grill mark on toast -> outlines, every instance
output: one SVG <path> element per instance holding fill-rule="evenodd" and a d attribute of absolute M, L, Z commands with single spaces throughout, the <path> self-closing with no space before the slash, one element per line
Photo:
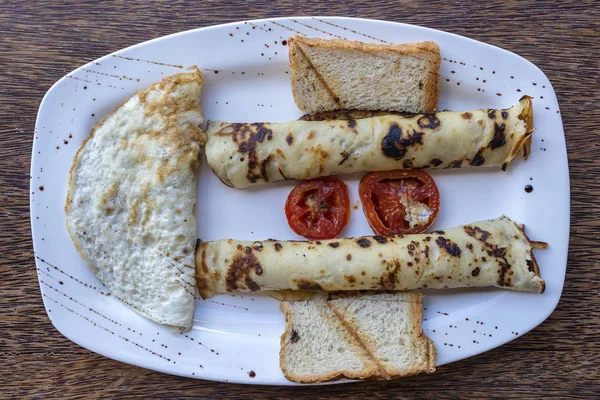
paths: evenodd
<path fill-rule="evenodd" d="M 303 50 L 299 44 L 296 44 L 296 47 L 300 54 L 307 63 L 309 68 L 314 72 L 318 79 L 331 97 L 337 105 L 341 108 L 343 108 L 343 105 L 340 100 L 338 96 L 336 96 L 332 89 L 328 85 L 324 78 Z"/>
<path fill-rule="evenodd" d="M 378 359 L 374 356 L 373 352 L 368 348 L 356 331 L 348 321 L 344 318 L 343 314 L 328 302 L 324 303 L 333 313 L 339 320 L 342 325 L 345 329 L 356 342 L 365 352 L 371 361 L 375 363 L 379 372 L 380 376 L 388 380 L 392 379 L 390 375 L 381 364 Z"/>

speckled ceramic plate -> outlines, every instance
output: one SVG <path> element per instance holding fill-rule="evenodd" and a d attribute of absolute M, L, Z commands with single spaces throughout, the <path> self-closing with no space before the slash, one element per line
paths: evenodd
<path fill-rule="evenodd" d="M 438 349 L 437 364 L 442 365 L 492 349 L 525 334 L 548 317 L 559 301 L 565 277 L 569 228 L 569 182 L 565 140 L 556 97 L 549 80 L 537 67 L 513 53 L 456 35 L 420 27 L 380 21 L 330 17 L 324 18 L 284 18 L 242 22 L 193 30 L 146 42 L 97 59 L 66 75 L 51 88 L 42 101 L 36 125 L 31 172 L 31 218 L 37 268 L 43 300 L 52 323 L 67 338 L 95 352 L 131 364 L 176 375 L 221 381 L 268 384 L 289 384 L 279 369 L 278 355 L 284 320 L 276 300 L 262 295 L 218 295 L 207 301 L 197 300 L 193 329 L 183 335 L 145 319 L 108 295 L 106 288 L 92 275 L 76 251 L 67 233 L 64 210 L 68 172 L 73 156 L 95 122 L 141 88 L 195 64 L 205 73 L 202 103 L 206 118 L 235 122 L 284 121 L 298 118 L 303 113 L 293 104 L 286 44 L 289 36 L 296 34 L 327 38 L 343 38 L 379 43 L 399 43 L 434 39 L 440 46 L 442 56 L 440 109 L 462 110 L 509 107 L 525 94 L 532 95 L 535 115 L 532 153 L 528 161 L 515 160 L 506 173 L 495 170 L 453 170 L 432 172 L 441 192 L 442 206 L 433 230 L 504 215 L 524 224 L 531 239 L 547 241 L 551 247 L 535 252 L 548 288 L 543 295 L 495 290 L 456 290 L 426 293 L 424 329 Z M 255 240 L 269 238 L 298 239 L 288 227 L 282 208 L 294 181 L 245 190 L 228 189 L 204 164 L 199 178 L 197 210 L 199 237 L 205 240 L 228 238 Z M 353 210 L 346 236 L 371 234 L 360 206 Z M 358 175 L 344 178 L 350 189 L 352 204 L 357 204 Z M 525 193 L 524 186 L 533 185 L 533 192 Z"/>

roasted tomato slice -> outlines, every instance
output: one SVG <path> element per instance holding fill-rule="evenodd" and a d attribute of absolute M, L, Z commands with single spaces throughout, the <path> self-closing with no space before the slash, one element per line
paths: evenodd
<path fill-rule="evenodd" d="M 289 226 L 295 233 L 309 239 L 331 239 L 339 235 L 347 224 L 350 214 L 350 207 L 348 189 L 345 183 L 335 178 L 320 178 L 299 183 L 289 194 L 285 207 L 285 211 Z"/>
<path fill-rule="evenodd" d="M 432 225 L 439 211 L 440 201 L 439 191 L 432 177 L 423 170 L 399 170 L 395 171 L 370 173 L 363 177 L 359 186 L 359 193 L 364 212 L 371 227 L 375 233 L 382 235 L 422 233 Z"/>

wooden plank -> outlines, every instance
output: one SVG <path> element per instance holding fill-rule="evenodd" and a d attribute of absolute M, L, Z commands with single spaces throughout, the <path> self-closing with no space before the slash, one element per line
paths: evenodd
<path fill-rule="evenodd" d="M 598 73 L 600 66 L 600 8 L 594 1 L 528 2 L 488 1 L 484 4 L 440 1 L 354 1 L 310 4 L 305 2 L 255 0 L 234 5 L 227 2 L 207 1 L 192 4 L 152 1 L 133 1 L 114 4 L 88 0 L 75 3 L 4 1 L 0 6 L 0 252 L 0 280 L 2 287 L 0 301 L 0 359 L 3 369 L 0 379 L 3 394 L 20 398 L 28 396 L 87 398 L 127 396 L 162 397 L 179 396 L 245 398 L 322 398 L 333 396 L 349 398 L 425 398 L 476 397 L 537 398 L 554 396 L 592 398 L 600 392 L 599 372 L 600 358 L 600 249 L 600 170 Z M 178 31 L 238 20 L 293 15 L 327 15 L 356 16 L 417 24 L 460 34 L 514 51 L 536 64 L 548 75 L 558 95 L 566 135 L 570 167 L 572 206 L 571 240 L 566 284 L 559 307 L 545 323 L 526 335 L 502 347 L 476 357 L 441 367 L 435 374 L 386 383 L 368 383 L 300 389 L 256 387 L 191 380 L 140 369 L 95 355 L 62 337 L 50 324 L 41 301 L 33 259 L 29 221 L 29 168 L 33 130 L 39 102 L 48 88 L 59 78 L 84 63 L 121 48 Z"/>

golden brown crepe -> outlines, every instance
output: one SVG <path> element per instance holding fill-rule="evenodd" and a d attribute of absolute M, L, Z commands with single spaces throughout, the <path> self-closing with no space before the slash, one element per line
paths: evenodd
<path fill-rule="evenodd" d="M 378 236 L 316 241 L 277 241 L 273 240 L 249 242 L 227 239 L 210 242 L 200 242 L 196 254 L 196 280 L 201 297 L 206 298 L 215 293 L 273 290 L 314 290 L 335 291 L 358 290 L 406 290 L 430 288 L 497 287 L 520 291 L 542 293 L 545 287 L 532 251 L 536 243 L 530 242 L 523 230 L 506 216 L 497 219 L 482 221 L 442 231 L 406 236 Z"/>
<path fill-rule="evenodd" d="M 522 147 L 527 156 L 528 141 L 532 132 L 533 107 L 530 97 L 525 96 L 512 108 L 495 110 L 491 109 L 462 112 L 443 112 L 405 116 L 391 114 L 358 119 L 310 121 L 301 120 L 284 123 L 229 123 L 218 121 L 208 121 L 206 155 L 209 166 L 225 184 L 233 187 L 244 188 L 252 185 L 289 179 L 303 179 L 365 171 L 380 171 L 416 168 L 453 168 L 473 166 L 499 167 L 504 170 Z"/>

